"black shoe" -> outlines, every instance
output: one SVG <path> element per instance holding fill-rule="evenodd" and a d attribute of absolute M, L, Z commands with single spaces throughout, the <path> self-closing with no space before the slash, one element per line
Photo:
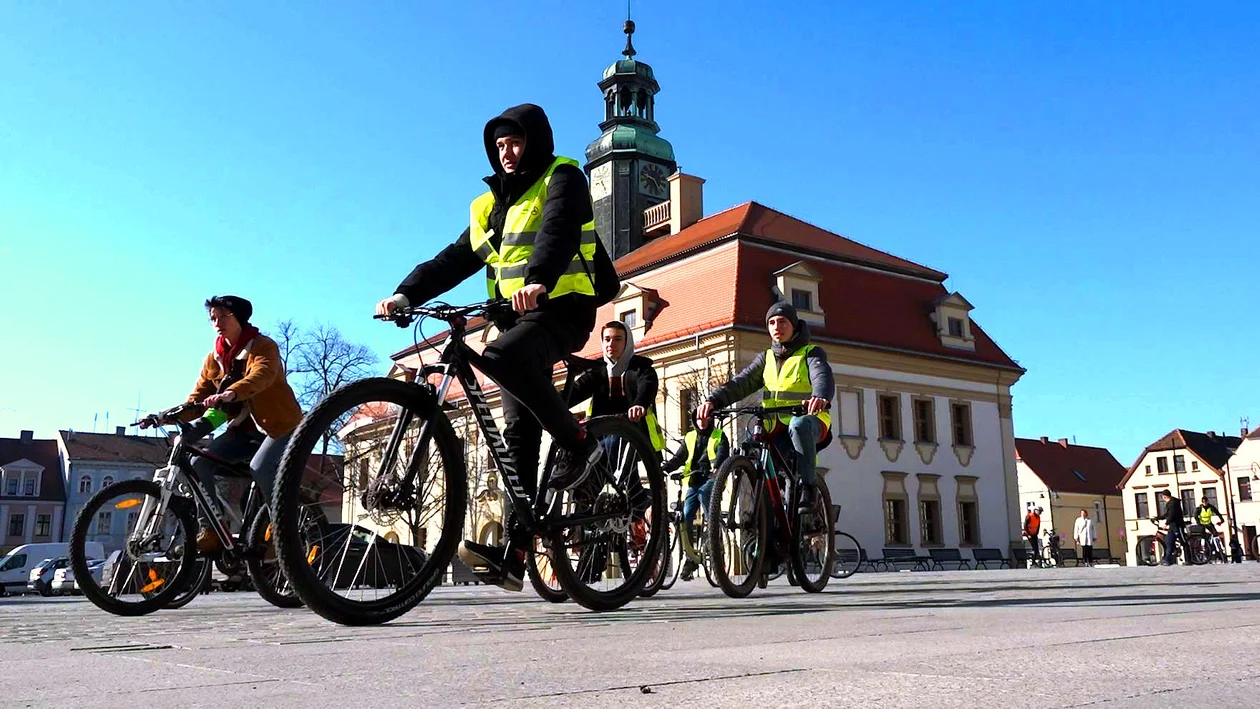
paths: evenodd
<path fill-rule="evenodd" d="M 1176 564 L 1170 561 L 1162 561 L 1158 565 L 1165 566 L 1173 566 Z"/>
<path fill-rule="evenodd" d="M 680 578 L 684 581 L 690 581 L 694 579 L 694 574 L 698 569 L 698 565 L 689 556 L 680 571 Z"/>
<path fill-rule="evenodd" d="M 525 566 L 526 549 L 515 549 L 510 546 L 495 547 L 464 540 L 458 550 L 459 558 L 482 582 L 498 586 L 510 591 L 522 591 Z"/>
<path fill-rule="evenodd" d="M 570 490 L 579 486 L 589 477 L 593 465 L 598 462 L 602 454 L 602 449 L 594 438 L 588 435 L 584 437 L 577 448 L 573 450 L 562 448 L 556 453 L 555 460 L 548 487 L 558 490 Z"/>
<path fill-rule="evenodd" d="M 800 501 L 798 509 L 801 513 L 805 513 L 812 512 L 818 497 L 818 488 L 814 485 L 806 484 L 802 484 L 801 489 Z"/>

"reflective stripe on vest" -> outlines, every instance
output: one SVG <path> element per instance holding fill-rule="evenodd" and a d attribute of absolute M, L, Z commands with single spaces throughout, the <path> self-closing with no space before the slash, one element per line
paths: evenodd
<path fill-rule="evenodd" d="M 548 185 L 555 169 L 561 165 L 578 166 L 577 162 L 571 158 L 557 157 L 542 176 L 509 208 L 504 221 L 504 235 L 497 252 L 492 244 L 492 233 L 489 229 L 489 218 L 495 203 L 494 192 L 487 192 L 473 200 L 470 206 L 470 244 L 477 256 L 489 266 L 494 276 L 487 279 L 488 294 L 495 297 L 496 285 L 500 296 L 508 298 L 525 286 L 525 274 L 542 219 Z M 595 226 L 593 220 L 582 226 L 579 254 L 576 254 L 549 294 L 553 297 L 574 293 L 594 296 L 595 290 L 587 265 L 593 262 L 596 252 Z"/>
<path fill-rule="evenodd" d="M 764 389 L 762 396 L 762 405 L 766 407 L 782 407 L 798 405 L 812 397 L 812 389 L 806 357 L 816 346 L 809 344 L 785 358 L 781 368 L 772 349 L 765 352 L 765 366 L 763 372 Z M 816 414 L 826 428 L 830 428 L 831 416 L 828 409 Z M 793 418 L 789 413 L 776 414 L 776 419 L 786 424 Z M 766 421 L 766 426 L 773 426 L 774 418 Z"/>
<path fill-rule="evenodd" d="M 690 475 L 694 464 L 695 445 L 697 438 L 697 431 L 693 429 L 684 436 L 684 445 L 688 453 L 682 473 L 684 483 Z M 711 470 L 716 466 L 718 450 L 723 434 L 721 430 L 715 426 L 709 437 L 706 448 L 706 453 L 709 460 Z"/>
<path fill-rule="evenodd" d="M 1210 508 L 1205 509 L 1201 509 L 1198 515 L 1199 521 L 1201 525 L 1206 526 L 1211 525 L 1214 514 Z"/>

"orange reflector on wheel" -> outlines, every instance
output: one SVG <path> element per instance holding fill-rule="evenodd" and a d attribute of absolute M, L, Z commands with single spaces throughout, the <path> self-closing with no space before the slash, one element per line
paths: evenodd
<path fill-rule="evenodd" d="M 140 589 L 140 593 L 149 593 L 159 588 L 165 583 L 165 579 L 160 579 L 157 574 L 153 569 L 149 569 L 148 576 L 151 581 Z"/>
<path fill-rule="evenodd" d="M 312 564 L 316 557 L 319 547 L 316 545 L 312 546 L 308 554 L 307 559 L 308 565 Z"/>
<path fill-rule="evenodd" d="M 115 504 L 115 509 L 125 509 L 133 507 L 141 504 L 141 499 L 132 499 L 122 500 Z"/>
<path fill-rule="evenodd" d="M 273 525 L 269 524 L 266 528 L 264 538 L 264 540 L 268 542 L 271 540 L 273 531 Z"/>

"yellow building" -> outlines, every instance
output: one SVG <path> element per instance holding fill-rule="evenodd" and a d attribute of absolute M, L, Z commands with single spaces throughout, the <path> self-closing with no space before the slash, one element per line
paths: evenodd
<path fill-rule="evenodd" d="M 1015 442 L 1021 515 L 1031 506 L 1043 508 L 1041 526 L 1043 539 L 1051 533 L 1058 534 L 1063 549 L 1074 548 L 1073 529 L 1082 509 L 1094 522 L 1097 540 L 1094 545 L 1096 562 L 1105 562 L 1111 559 L 1123 559 L 1125 546 L 1125 518 L 1119 484 L 1127 471 L 1105 448 L 1069 444 L 1067 439 L 1050 440 L 1044 437 L 1038 439 L 1017 438 Z"/>

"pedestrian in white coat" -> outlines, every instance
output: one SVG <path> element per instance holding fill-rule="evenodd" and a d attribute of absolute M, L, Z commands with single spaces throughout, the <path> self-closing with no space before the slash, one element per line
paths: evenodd
<path fill-rule="evenodd" d="M 1093 546 L 1096 540 L 1095 524 L 1086 510 L 1082 509 L 1078 518 L 1075 522 L 1073 535 L 1075 543 L 1082 549 L 1081 559 L 1086 564 L 1092 566 L 1093 560 Z"/>

